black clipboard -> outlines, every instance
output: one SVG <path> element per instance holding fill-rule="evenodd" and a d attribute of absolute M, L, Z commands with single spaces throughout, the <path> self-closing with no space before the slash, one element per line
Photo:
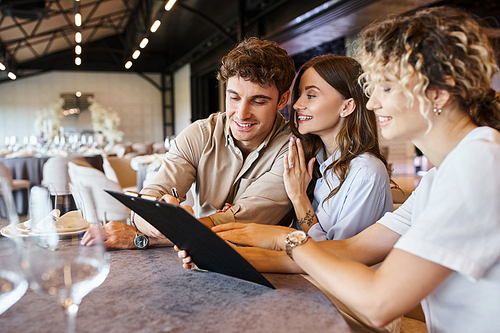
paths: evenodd
<path fill-rule="evenodd" d="M 180 248 L 187 251 L 198 268 L 230 276 L 263 285 L 270 288 L 276 289 L 271 283 L 247 261 L 228 244 L 181 207 L 154 200 L 142 198 L 138 196 L 132 196 L 122 193 L 104 190 L 144 219 Z"/>

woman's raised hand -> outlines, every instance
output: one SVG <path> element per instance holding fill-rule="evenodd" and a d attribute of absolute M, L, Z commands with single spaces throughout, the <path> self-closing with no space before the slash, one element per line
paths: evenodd
<path fill-rule="evenodd" d="M 307 188 L 313 176 L 313 167 L 315 158 L 313 158 L 306 164 L 304 152 L 300 139 L 295 140 L 291 136 L 289 147 L 289 154 L 284 156 L 284 173 L 283 177 L 286 191 L 288 196 L 294 205 L 300 200 L 305 198 L 307 201 Z"/>
<path fill-rule="evenodd" d="M 285 247 L 284 242 L 288 233 L 295 230 L 287 227 L 271 225 L 266 225 L 251 223 L 246 224 L 242 223 L 228 223 L 215 226 L 211 230 L 224 240 L 237 244 L 253 246 L 271 250 L 281 250 Z"/>
<path fill-rule="evenodd" d="M 178 256 L 183 262 L 183 267 L 186 269 L 198 269 L 196 265 L 191 261 L 191 257 L 189 256 L 185 250 L 181 250 L 175 245 L 174 244 L 174 249 L 178 252 Z"/>

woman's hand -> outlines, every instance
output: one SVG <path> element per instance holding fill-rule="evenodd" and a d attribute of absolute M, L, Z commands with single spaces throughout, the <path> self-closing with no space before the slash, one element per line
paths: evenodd
<path fill-rule="evenodd" d="M 239 223 L 228 223 L 215 226 L 212 229 L 218 236 L 227 241 L 237 244 L 253 246 L 271 250 L 281 250 L 286 248 L 284 242 L 288 234 L 295 229 L 286 227 L 271 225 L 264 225 L 251 223 L 247 224 Z"/>
<path fill-rule="evenodd" d="M 192 264 L 191 258 L 187 253 L 185 250 L 181 250 L 175 245 L 174 244 L 174 248 L 177 252 L 178 250 L 178 256 L 183 262 L 183 267 L 186 269 L 198 269 L 196 265 L 193 262 Z"/>
<path fill-rule="evenodd" d="M 313 158 L 306 164 L 303 148 L 300 139 L 295 140 L 291 136 L 289 147 L 289 154 L 284 156 L 284 173 L 283 175 L 286 192 L 291 201 L 294 206 L 304 199 L 308 201 L 307 194 L 307 188 L 312 178 L 315 158 Z"/>

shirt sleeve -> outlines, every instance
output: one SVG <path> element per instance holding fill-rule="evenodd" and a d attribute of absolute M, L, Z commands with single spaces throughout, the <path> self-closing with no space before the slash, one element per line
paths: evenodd
<path fill-rule="evenodd" d="M 291 210 L 292 206 L 287 196 L 283 180 L 283 157 L 288 151 L 288 142 L 287 140 L 278 153 L 270 170 L 266 172 L 256 179 L 240 179 L 240 189 L 233 206 L 224 213 L 218 213 L 210 215 L 212 222 L 216 225 L 232 222 L 270 224 L 276 224 Z"/>
<path fill-rule="evenodd" d="M 497 144 L 477 140 L 460 146 L 460 152 L 451 152 L 442 163 L 426 198 L 422 198 L 425 204 L 414 221 L 410 230 L 394 246 L 403 250 L 461 273 L 474 280 L 481 278 L 500 258 L 500 178 L 498 174 L 498 165 L 500 165 L 500 150 Z"/>
<path fill-rule="evenodd" d="M 326 230 L 326 239 L 330 240 L 347 239 L 357 234 L 374 223 L 388 211 L 392 211 L 392 197 L 386 193 L 390 193 L 387 188 L 389 185 L 382 181 L 381 177 L 372 177 L 365 179 L 355 180 L 351 185 L 340 211 L 333 211 L 329 213 L 338 215 L 337 222 L 328 230 Z"/>
<path fill-rule="evenodd" d="M 181 202 L 185 200 L 185 196 L 196 178 L 196 166 L 201 155 L 202 144 L 205 136 L 201 126 L 195 122 L 189 126 L 178 135 L 162 163 L 161 167 L 149 184 L 141 190 L 141 194 L 145 194 L 159 198 L 166 194 L 171 194 L 171 188 L 175 187 L 179 193 Z M 135 224 L 140 231 L 150 237 L 155 237 L 164 238 L 164 236 L 154 227 L 136 214 L 132 213 L 132 218 Z M 182 177 L 177 176 L 182 174 Z"/>

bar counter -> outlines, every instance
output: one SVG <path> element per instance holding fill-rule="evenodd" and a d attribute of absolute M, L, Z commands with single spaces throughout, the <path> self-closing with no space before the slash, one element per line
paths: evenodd
<path fill-rule="evenodd" d="M 323 293 L 301 276 L 296 274 L 263 274 L 275 286 L 276 290 L 215 273 L 185 270 L 172 247 L 143 250 L 111 251 L 110 258 L 111 267 L 109 275 L 103 284 L 89 293 L 82 301 L 76 322 L 76 332 L 265 332 L 350 332 L 344 320 L 336 308 Z M 29 288 L 25 295 L 14 305 L 0 316 L 0 332 L 65 332 L 65 325 L 62 310 L 55 297 L 36 293 Z"/>

